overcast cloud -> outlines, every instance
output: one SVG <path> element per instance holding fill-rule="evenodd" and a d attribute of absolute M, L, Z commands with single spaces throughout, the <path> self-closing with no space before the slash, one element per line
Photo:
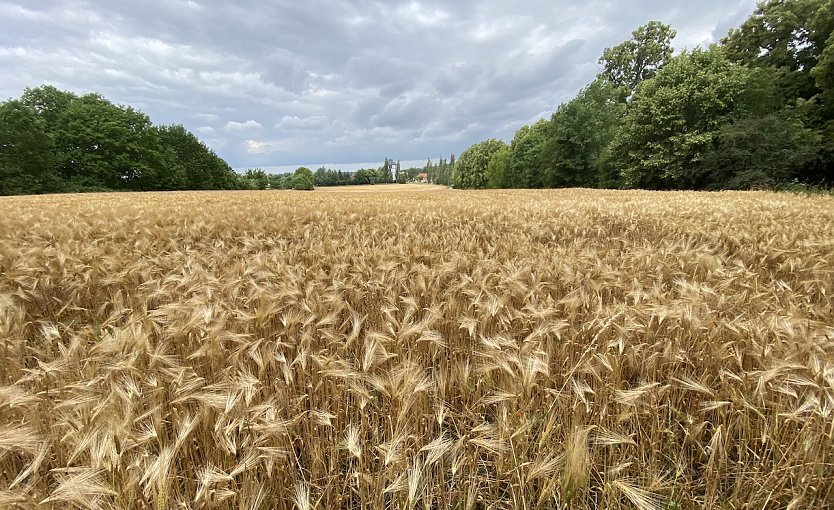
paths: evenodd
<path fill-rule="evenodd" d="M 182 123 L 236 168 L 333 162 L 338 163 L 377 162 L 386 157 L 412 161 L 460 152 L 473 143 L 491 137 L 509 140 L 518 127 L 549 115 L 598 74 L 597 60 L 604 49 L 628 39 L 632 30 L 653 19 L 669 23 L 679 32 L 674 44 L 678 50 L 717 41 L 730 27 L 737 26 L 755 9 L 755 0 L 714 0 L 574 1 L 552 0 L 498 1 L 249 1 L 240 6 L 226 0 L 92 1 L 41 0 L 37 1 L 0 1 L 0 99 L 19 97 L 25 87 L 47 83 L 78 93 L 97 91 L 116 103 L 132 105 L 149 115 L 155 123 Z"/>

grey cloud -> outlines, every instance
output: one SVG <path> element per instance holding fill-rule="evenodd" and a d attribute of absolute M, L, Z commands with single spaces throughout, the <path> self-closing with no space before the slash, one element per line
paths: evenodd
<path fill-rule="evenodd" d="M 329 127 L 329 119 L 325 116 L 315 116 L 304 118 L 300 118 L 295 116 L 285 115 L 279 122 L 275 124 L 274 129 L 285 132 L 302 131 L 318 130 Z"/>
<path fill-rule="evenodd" d="M 296 94 L 304 91 L 311 79 L 311 74 L 309 70 L 301 60 L 301 56 L 294 53 L 284 48 L 276 48 L 261 60 L 263 75 L 267 81 L 279 87 Z"/>
<path fill-rule="evenodd" d="M 561 103 L 574 95 L 598 73 L 596 62 L 603 49 L 627 39 L 634 28 L 656 18 L 678 29 L 677 48 L 714 42 L 754 11 L 755 0 L 707 0 L 700 2 L 665 0 L 571 2 L 563 0 L 531 0 L 521 3 L 490 0 L 447 2 L 440 0 L 307 0 L 255 0 L 241 4 L 220 0 L 138 0 L 130 3 L 98 0 L 0 0 L 0 66 L 5 78 L 0 84 L 0 99 L 19 96 L 24 87 L 49 83 L 74 92 L 100 92 L 113 101 L 138 107 L 159 123 L 183 123 L 235 167 L 285 165 L 318 161 L 371 161 L 385 157 L 419 160 L 464 149 L 485 137 L 510 138 L 519 125 L 550 114 Z"/>
<path fill-rule="evenodd" d="M 375 51 L 353 56 L 349 58 L 342 72 L 352 86 L 359 88 L 373 88 L 379 90 L 384 96 L 393 96 L 401 94 L 415 83 L 415 76 L 419 75 L 421 68 L 419 63 L 380 54 Z"/>

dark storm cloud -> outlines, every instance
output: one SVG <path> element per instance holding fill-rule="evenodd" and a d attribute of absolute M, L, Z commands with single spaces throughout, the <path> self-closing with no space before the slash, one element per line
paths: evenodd
<path fill-rule="evenodd" d="M 98 91 L 115 102 L 139 107 L 157 123 L 183 123 L 236 167 L 331 161 L 377 161 L 386 156 L 408 160 L 457 152 L 486 137 L 510 138 L 517 127 L 548 115 L 562 102 L 569 99 L 599 71 L 596 62 L 604 48 L 626 40 L 634 28 L 656 18 L 670 24 L 679 32 L 675 44 L 678 49 L 714 42 L 747 17 L 755 7 L 755 0 L 711 0 L 691 2 L 661 0 L 572 2 L 547 0 L 509 1 L 250 1 L 242 5 L 220 0 L 100 1 L 16 1 L 0 1 L 0 97 L 19 97 L 24 87 L 48 83 L 77 92 Z"/>

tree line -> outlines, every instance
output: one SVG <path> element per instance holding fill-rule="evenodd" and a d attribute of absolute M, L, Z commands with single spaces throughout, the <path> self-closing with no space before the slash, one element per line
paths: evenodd
<path fill-rule="evenodd" d="M 129 190 L 171 190 L 236 189 L 241 185 L 238 176 L 228 164 L 182 125 L 153 125 L 147 115 L 131 107 L 114 104 L 99 94 L 78 95 L 47 85 L 34 88 L 27 88 L 19 99 L 13 99 L 0 103 L 0 195 L 60 192 Z"/>
<path fill-rule="evenodd" d="M 673 53 L 671 42 L 677 33 L 668 25 L 654 21 L 633 31 L 631 39 L 602 52 L 600 74 L 574 98 L 558 107 L 551 117 L 519 129 L 510 144 L 493 138 L 473 145 L 461 154 L 451 175 L 451 184 L 458 188 L 522 188 L 583 187 L 669 189 L 743 189 L 792 185 L 834 186 L 834 0 L 767 0 L 740 27 L 731 29 L 719 44 Z"/>
<path fill-rule="evenodd" d="M 442 175 L 436 172 L 439 165 L 433 165 L 430 160 L 425 168 L 412 167 L 403 169 L 400 162 L 385 157 L 383 165 L 377 168 L 362 168 L 353 172 L 331 169 L 321 166 L 314 173 L 308 167 L 299 167 L 295 172 L 274 174 L 267 172 L 260 168 L 248 169 L 240 178 L 242 189 L 291 189 L 304 190 L 319 187 L 359 185 L 416 182 L 419 174 L 425 172 L 435 172 L 435 179 L 443 179 Z M 441 161 L 447 175 L 451 176 L 451 167 L 445 164 L 445 159 Z M 449 176 L 443 184 L 449 184 Z"/>

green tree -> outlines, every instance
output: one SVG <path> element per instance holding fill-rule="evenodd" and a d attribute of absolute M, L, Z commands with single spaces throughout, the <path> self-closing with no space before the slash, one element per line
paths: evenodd
<path fill-rule="evenodd" d="M 495 152 L 490 159 L 487 169 L 487 183 L 490 188 L 506 188 L 511 187 L 507 177 L 507 171 L 512 154 L 509 146 L 506 145 Z"/>
<path fill-rule="evenodd" d="M 57 127 L 58 121 L 61 116 L 70 106 L 77 96 L 70 92 L 62 91 L 51 85 L 45 85 L 35 88 L 25 88 L 21 98 L 21 102 L 35 111 L 43 121 L 47 131 L 51 133 Z"/>
<path fill-rule="evenodd" d="M 599 77 L 616 85 L 624 87 L 624 95 L 630 95 L 635 91 L 639 83 L 654 76 L 672 58 L 673 48 L 670 43 L 676 35 L 676 31 L 666 24 L 656 21 L 652 21 L 632 32 L 632 38 L 616 46 L 605 49 L 599 62 L 604 67 Z"/>
<path fill-rule="evenodd" d="M 642 83 L 635 94 L 626 116 L 611 145 L 607 163 L 620 172 L 626 186 L 656 189 L 697 187 L 704 156 L 711 148 L 720 127 L 727 122 L 751 81 L 751 73 L 747 68 L 727 60 L 715 45 L 707 49 L 699 49 L 676 56 L 653 78 Z"/>
<path fill-rule="evenodd" d="M 128 106 L 115 105 L 99 94 L 87 94 L 80 97 L 49 85 L 25 89 L 20 100 L 10 104 L 6 114 L 10 115 L 2 130 L 7 138 L 6 152 L 20 158 L 22 146 L 39 153 L 37 158 L 29 157 L 29 162 L 21 167 L 18 160 L 14 171 L 8 162 L 4 169 L 23 179 L 37 166 L 41 169 L 49 159 L 49 171 L 40 175 L 30 193 L 61 189 L 73 191 L 122 189 L 136 190 L 211 189 L 234 189 L 241 181 L 227 163 L 181 126 L 154 126 L 145 114 Z M 16 139 L 9 138 L 17 131 Z"/>
<path fill-rule="evenodd" d="M 391 161 L 387 158 L 385 158 L 383 166 L 377 170 L 376 183 L 389 183 L 393 181 L 392 166 Z"/>
<path fill-rule="evenodd" d="M 487 169 L 490 161 L 495 152 L 506 146 L 505 142 L 495 139 L 490 139 L 473 145 L 461 154 L 455 165 L 452 175 L 452 186 L 456 188 L 468 189 L 469 188 L 485 188 L 487 185 Z"/>
<path fill-rule="evenodd" d="M 67 109 L 62 112 L 57 120 L 56 143 L 59 152 L 58 163 L 60 171 L 65 178 L 83 187 L 101 187 L 111 189 L 158 189 L 158 180 L 163 159 L 163 151 L 158 134 L 147 116 L 129 107 L 116 106 L 98 94 L 87 94 L 72 101 Z"/>
<path fill-rule="evenodd" d="M 824 114 L 824 118 L 829 122 L 834 118 L 834 33 L 829 38 L 825 49 L 819 57 L 817 65 L 812 69 L 811 73 L 815 80 L 815 84 L 820 91 L 817 97 Z"/>
<path fill-rule="evenodd" d="M 438 182 L 440 177 L 439 175 L 437 166 L 433 165 L 431 160 L 429 157 L 425 166 L 423 170 L 428 176 L 429 182 Z"/>
<path fill-rule="evenodd" d="M 46 130 L 45 123 L 36 112 L 18 100 L 11 100 L 0 104 L 0 195 L 43 193 L 61 190 L 61 182 L 53 166 L 54 148 L 51 139 Z"/>
<path fill-rule="evenodd" d="M 597 79 L 581 91 L 575 98 L 559 106 L 552 118 L 547 141 L 542 151 L 542 169 L 545 187 L 592 187 L 612 184 L 600 174 L 601 158 L 603 152 L 612 141 L 626 111 L 626 105 L 618 100 L 621 95 L 621 89 L 608 81 Z"/>
<path fill-rule="evenodd" d="M 812 73 L 814 68 L 824 52 L 834 27 L 834 3 L 830 0 L 768 0 L 760 3 L 754 13 L 738 28 L 730 30 L 727 36 L 722 39 L 723 50 L 730 60 L 757 67 L 769 67 L 779 70 L 778 81 L 785 100 L 792 103 L 799 99 L 809 99 L 819 92 Z"/>
<path fill-rule="evenodd" d="M 314 176 L 314 182 L 316 186 L 328 186 L 332 185 L 329 173 L 325 167 L 321 166 L 315 171 Z"/>
<path fill-rule="evenodd" d="M 402 169 L 399 160 L 397 164 L 396 177 L 396 181 L 401 184 L 408 183 L 410 179 L 409 178 L 408 169 Z"/>
<path fill-rule="evenodd" d="M 307 167 L 298 167 L 293 174 L 291 184 L 292 189 L 297 190 L 314 190 L 315 182 L 313 174 Z"/>
<path fill-rule="evenodd" d="M 270 189 L 287 189 L 288 176 L 290 179 L 292 174 L 268 174 L 267 176 Z"/>
<path fill-rule="evenodd" d="M 247 169 L 243 177 L 245 179 L 251 183 L 251 189 L 264 190 L 270 187 L 270 181 L 269 177 L 264 170 L 258 168 L 256 169 Z"/>
<path fill-rule="evenodd" d="M 819 156 L 818 136 L 812 131 L 804 127 L 801 122 L 784 114 L 775 113 L 763 116 L 750 116 L 724 125 L 718 130 L 714 146 L 704 155 L 703 166 L 705 170 L 704 183 L 711 188 L 747 189 L 758 186 L 772 186 L 802 178 L 807 169 Z"/>
<path fill-rule="evenodd" d="M 152 187 L 153 189 L 164 190 L 182 190 L 187 189 L 187 172 L 185 167 L 179 159 L 174 149 L 163 144 L 160 158 L 160 169 L 156 176 L 156 181 Z M 160 143 L 162 138 L 160 135 Z"/>
<path fill-rule="evenodd" d="M 815 84 L 819 91 L 815 98 L 815 105 L 818 109 L 817 116 L 818 133 L 821 141 L 820 148 L 821 152 L 820 165 L 808 176 L 808 180 L 814 183 L 823 183 L 830 186 L 834 184 L 834 32 L 829 28 L 829 36 L 815 66 L 811 71 Z M 821 34 L 825 32 L 824 21 L 834 22 L 834 1 L 829 1 L 820 12 L 817 31 Z"/>
<path fill-rule="evenodd" d="M 456 163 L 456 159 L 454 153 L 450 155 L 449 163 L 445 170 L 443 175 L 441 175 L 439 180 L 434 183 L 444 185 L 448 186 L 451 185 L 451 178 L 453 174 Z"/>
<path fill-rule="evenodd" d="M 724 51 L 730 59 L 752 67 L 775 70 L 773 78 L 781 94 L 781 101 L 801 112 L 803 124 L 815 131 L 815 139 L 819 140 L 819 156 L 815 164 L 807 166 L 798 178 L 813 183 L 834 184 L 834 99 L 832 65 L 834 56 L 834 0 L 768 0 L 760 3 L 755 12 L 737 29 L 732 29 L 722 41 Z"/>
<path fill-rule="evenodd" d="M 510 146 L 510 155 L 503 173 L 503 187 L 520 188 L 539 188 L 544 186 L 541 169 L 541 155 L 546 141 L 549 124 L 546 120 L 541 119 L 531 126 L 523 126 L 517 130 Z"/>
<path fill-rule="evenodd" d="M 183 181 L 181 187 L 185 189 L 235 189 L 238 179 L 233 169 L 221 158 L 209 148 L 193 134 L 181 125 L 168 125 L 156 127 L 162 146 L 171 151 L 182 170 L 182 177 L 177 177 L 179 170 L 174 168 L 169 171 L 175 179 Z"/>
<path fill-rule="evenodd" d="M 360 184 L 373 184 L 376 179 L 376 171 L 369 169 L 361 169 L 356 171 L 353 177 L 355 183 Z"/>

